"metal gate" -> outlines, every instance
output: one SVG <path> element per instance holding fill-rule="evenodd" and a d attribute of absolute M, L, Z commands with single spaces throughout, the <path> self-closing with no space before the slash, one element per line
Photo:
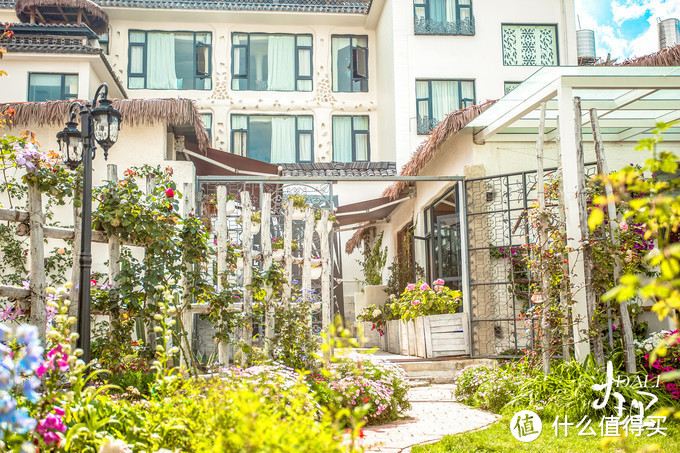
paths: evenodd
<path fill-rule="evenodd" d="M 537 199 L 536 171 L 528 171 L 466 180 L 466 218 L 468 257 L 472 355 L 476 357 L 495 357 L 519 355 L 524 350 L 534 348 L 534 324 L 524 315 L 531 306 L 531 287 L 532 278 L 526 266 L 526 245 L 536 243 L 536 231 L 532 229 L 526 215 Z M 546 183 L 557 170 L 553 168 L 545 171 Z M 594 164 L 586 164 L 586 174 L 593 174 L 595 170 Z"/>

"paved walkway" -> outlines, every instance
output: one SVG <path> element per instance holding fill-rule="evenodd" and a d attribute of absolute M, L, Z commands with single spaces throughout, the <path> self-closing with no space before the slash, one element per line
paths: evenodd
<path fill-rule="evenodd" d="M 363 443 L 369 452 L 386 452 L 393 453 L 405 451 L 410 451 L 410 447 L 419 444 L 438 440 L 446 435 L 459 433 L 485 427 L 498 419 L 497 415 L 471 408 L 458 403 L 453 398 L 453 385 L 448 384 L 412 388 L 409 393 L 409 398 L 413 407 L 406 414 L 408 418 L 388 424 L 370 427 L 364 429 L 365 438 Z"/>

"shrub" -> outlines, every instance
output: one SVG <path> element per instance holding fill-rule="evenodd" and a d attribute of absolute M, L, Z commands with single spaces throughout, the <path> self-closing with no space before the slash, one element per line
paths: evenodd
<path fill-rule="evenodd" d="M 503 407 L 511 401 L 519 390 L 531 376 L 526 368 L 522 373 L 513 367 L 501 366 L 492 369 L 486 366 L 474 365 L 465 368 L 455 379 L 456 388 L 455 397 L 465 404 L 499 413 Z"/>
<path fill-rule="evenodd" d="M 406 381 L 404 371 L 398 366 L 386 361 L 367 355 L 355 355 L 343 359 L 331 365 L 329 376 L 326 380 L 330 389 L 336 393 L 342 407 L 351 408 L 363 405 L 369 405 L 367 420 L 370 424 L 379 424 L 396 419 L 411 406 L 406 397 L 409 387 Z"/>
<path fill-rule="evenodd" d="M 391 306 L 396 318 L 400 318 L 404 321 L 410 321 L 418 317 L 423 316 L 442 314 L 455 313 L 460 306 L 462 301 L 462 293 L 444 286 L 445 282 L 441 279 L 438 279 L 433 282 L 433 288 L 421 281 L 416 284 L 409 284 L 398 298 L 390 296 L 390 298 L 393 302 Z"/>
<path fill-rule="evenodd" d="M 656 383 L 660 375 L 664 373 L 680 370 L 680 341 L 677 337 L 678 331 L 673 332 L 667 331 L 658 332 L 651 335 L 646 339 L 641 342 L 636 342 L 636 353 L 641 366 L 647 374 L 648 381 Z M 680 385 L 676 382 L 666 382 L 659 385 L 666 391 L 670 397 L 675 400 L 680 400 Z M 653 350 L 663 342 L 666 346 L 663 356 L 658 357 L 655 361 L 650 363 L 650 355 Z"/>

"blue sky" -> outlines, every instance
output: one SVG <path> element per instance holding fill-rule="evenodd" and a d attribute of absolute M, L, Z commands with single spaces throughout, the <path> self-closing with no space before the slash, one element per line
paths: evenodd
<path fill-rule="evenodd" d="M 620 61 L 626 58 L 640 56 L 658 51 L 658 42 L 657 19 L 680 18 L 680 0 L 574 0 L 577 15 L 580 20 L 581 28 L 591 29 L 595 31 L 596 39 L 596 52 L 599 57 L 606 58 L 607 53 L 611 53 L 611 57 Z"/>

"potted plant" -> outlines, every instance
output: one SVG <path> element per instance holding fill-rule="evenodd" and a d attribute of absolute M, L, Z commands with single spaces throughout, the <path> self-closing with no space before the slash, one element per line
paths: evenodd
<path fill-rule="evenodd" d="M 231 194 L 227 191 L 227 201 L 225 210 L 227 215 L 230 215 L 234 213 L 236 209 L 236 198 L 237 198 L 236 194 Z"/>
<path fill-rule="evenodd" d="M 327 226 L 327 230 L 329 233 L 332 229 L 335 223 L 337 223 L 337 219 L 333 213 L 331 212 L 328 219 Z M 314 213 L 315 221 L 315 227 L 318 231 L 319 226 L 319 222 L 321 219 L 322 214 L 323 210 L 321 209 L 316 209 Z"/>
<path fill-rule="evenodd" d="M 284 257 L 284 241 L 282 237 L 276 237 L 271 239 L 272 243 L 273 260 L 279 262 L 283 261 Z M 291 251 L 296 251 L 298 247 L 296 240 L 293 240 L 291 246 Z"/>
<path fill-rule="evenodd" d="M 426 358 L 469 354 L 468 323 L 466 313 L 457 313 L 462 301 L 462 293 L 444 286 L 445 282 L 441 279 L 436 279 L 432 287 L 421 281 L 415 284 L 409 284 L 399 297 L 391 297 L 392 301 L 391 306 L 396 317 L 409 324 L 408 329 L 409 343 L 413 342 L 415 346 L 415 355 Z"/>
<path fill-rule="evenodd" d="M 251 218 L 251 233 L 254 237 L 255 236 L 260 232 L 261 226 L 261 213 L 258 211 L 252 213 Z M 237 224 L 242 225 L 242 217 L 238 217 L 237 220 Z"/>
<path fill-rule="evenodd" d="M 291 195 L 287 197 L 293 200 L 293 215 L 292 213 L 293 220 L 305 220 L 305 211 L 308 206 L 305 195 Z"/>
<path fill-rule="evenodd" d="M 318 279 L 321 277 L 322 269 L 322 265 L 321 258 L 317 256 L 316 257 L 312 257 L 311 262 L 311 278 L 314 280 Z"/>

